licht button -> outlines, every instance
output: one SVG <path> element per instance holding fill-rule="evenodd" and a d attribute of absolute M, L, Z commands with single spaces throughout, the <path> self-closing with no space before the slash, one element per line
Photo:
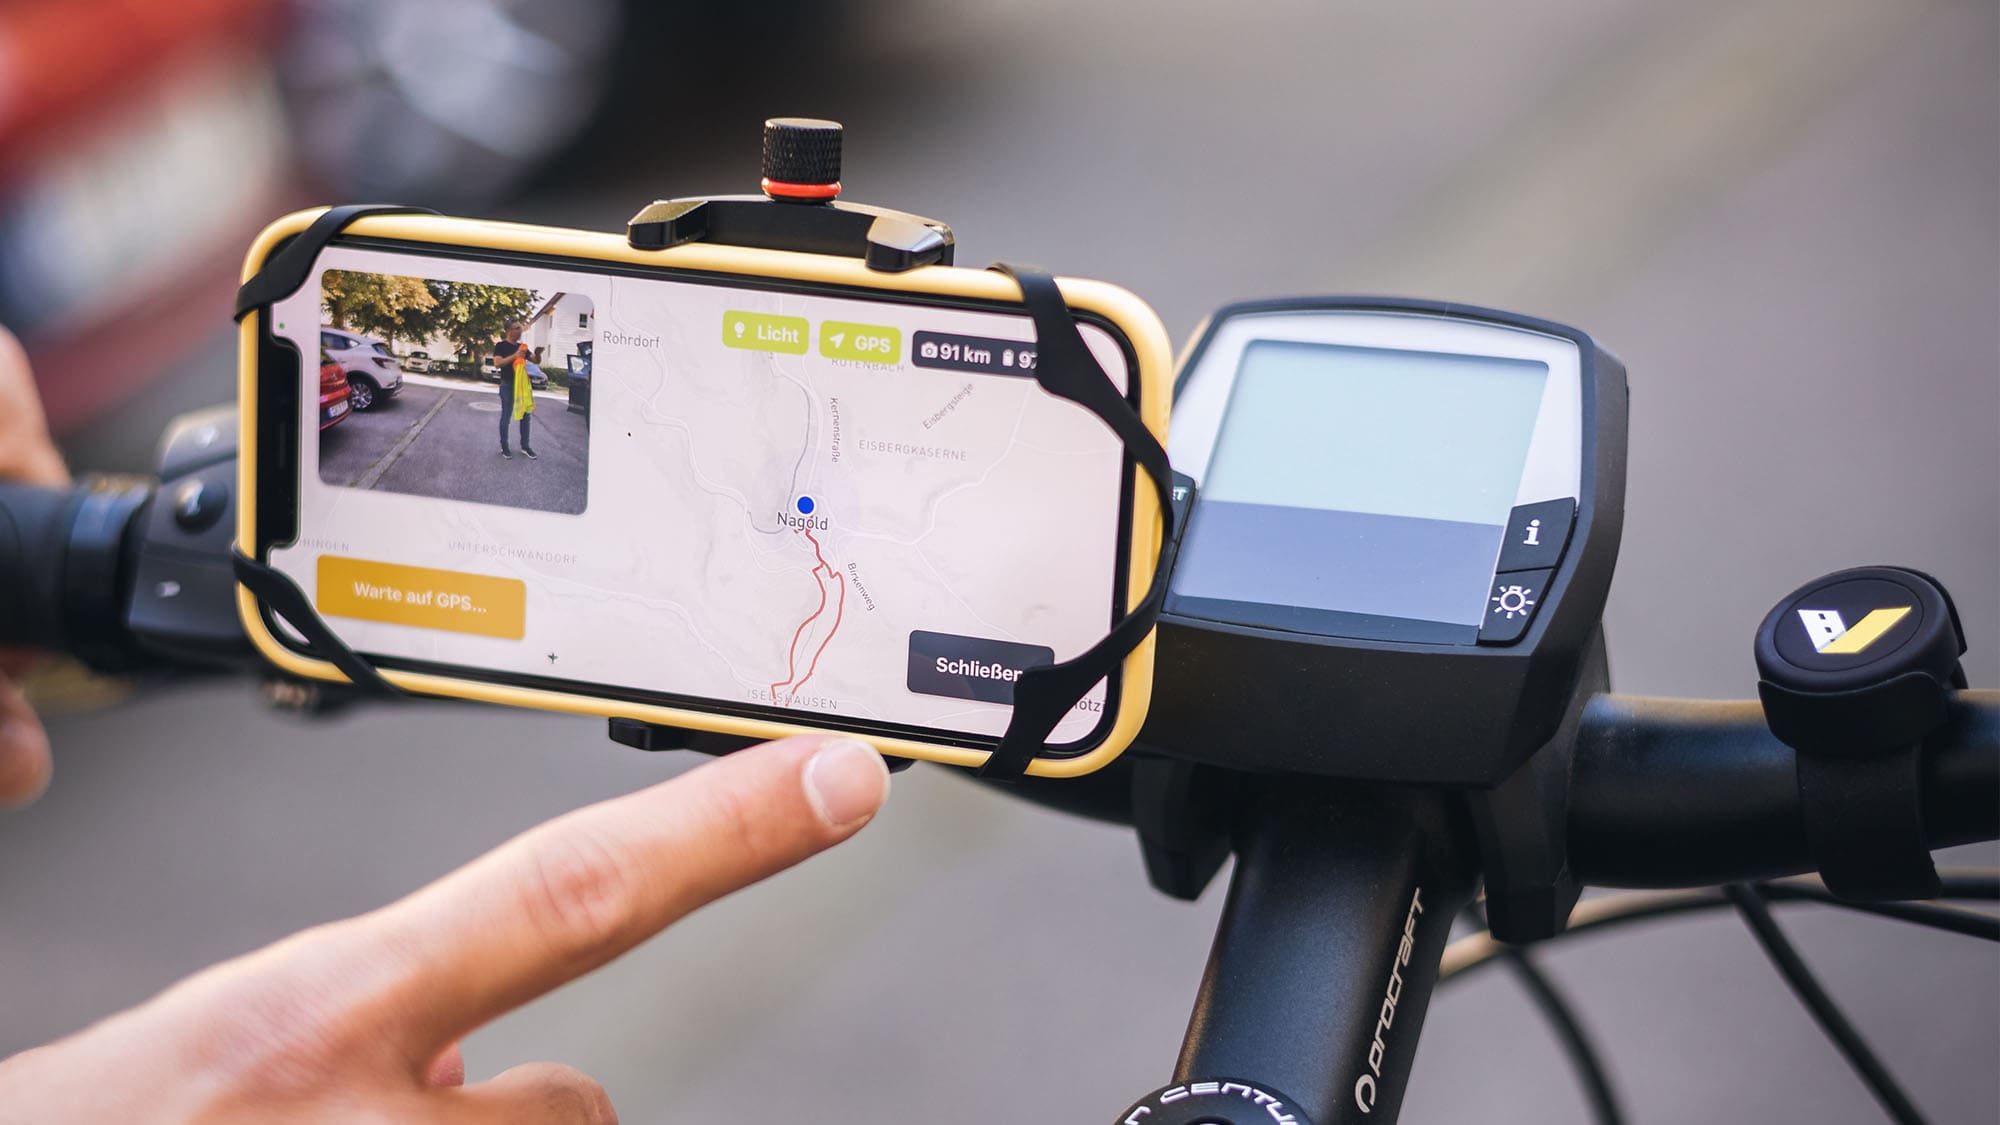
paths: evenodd
<path fill-rule="evenodd" d="M 811 325 L 806 318 L 776 314 L 767 314 L 736 310 L 725 311 L 722 327 L 722 338 L 725 345 L 734 348 L 801 355 L 807 352 Z"/>
<path fill-rule="evenodd" d="M 1515 507 L 1510 515 L 1496 570 L 1502 572 L 1552 568 L 1559 562 L 1572 528 L 1575 505 L 1574 499 L 1560 498 Z"/>
<path fill-rule="evenodd" d="M 315 607 L 324 615 L 514 640 L 524 637 L 526 585 L 516 579 L 323 555 L 318 561 Z"/>
<path fill-rule="evenodd" d="M 1519 640 L 1525 633 L 1546 591 L 1553 569 L 1541 569 L 1498 574 L 1492 587 L 1484 619 L 1478 634 L 1478 643 L 1490 645 L 1509 644 Z"/>

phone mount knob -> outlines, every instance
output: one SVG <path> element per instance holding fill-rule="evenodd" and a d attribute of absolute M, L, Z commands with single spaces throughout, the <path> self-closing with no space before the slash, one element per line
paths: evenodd
<path fill-rule="evenodd" d="M 826 202 L 838 197 L 840 190 L 843 126 L 835 121 L 806 118 L 771 118 L 764 123 L 762 158 L 762 190 L 770 199 L 786 202 Z"/>
<path fill-rule="evenodd" d="M 839 200 L 843 129 L 837 121 L 805 118 L 773 118 L 764 122 L 761 194 L 654 200 L 627 221 L 627 242 L 636 251 L 663 250 L 691 242 L 859 258 L 873 271 L 902 272 L 923 266 L 952 264 L 956 239 L 948 225 L 922 216 Z"/>

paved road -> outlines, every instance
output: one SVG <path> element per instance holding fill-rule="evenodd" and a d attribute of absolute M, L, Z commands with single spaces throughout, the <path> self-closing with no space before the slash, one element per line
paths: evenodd
<path fill-rule="evenodd" d="M 518 425 L 508 425 L 512 459 L 499 456 L 500 398 L 492 388 L 475 385 L 448 387 L 440 380 L 406 384 L 398 395 L 369 412 L 359 413 L 321 433 L 320 477 L 331 484 L 572 514 L 583 511 L 587 501 L 588 431 L 583 415 L 567 411 L 565 391 L 554 390 L 539 393 L 530 433 L 537 459 L 528 459 L 520 449 Z"/>

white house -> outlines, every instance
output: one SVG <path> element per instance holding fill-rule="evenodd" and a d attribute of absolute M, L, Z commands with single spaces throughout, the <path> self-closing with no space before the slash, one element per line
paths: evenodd
<path fill-rule="evenodd" d="M 559 372 L 565 369 L 568 356 L 583 351 L 577 346 L 593 339 L 594 305 L 589 297 L 578 293 L 558 292 L 547 299 L 528 321 L 523 334 L 523 342 L 531 349 L 541 349 L 541 364 L 546 369 Z"/>

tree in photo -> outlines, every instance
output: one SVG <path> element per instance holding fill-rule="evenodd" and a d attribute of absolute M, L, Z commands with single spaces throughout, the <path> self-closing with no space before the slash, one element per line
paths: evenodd
<path fill-rule="evenodd" d="M 330 326 L 381 338 L 393 346 L 399 339 L 418 343 L 435 336 L 438 326 L 435 314 L 439 302 L 427 283 L 421 279 L 353 271 L 329 270 L 321 278 L 324 313 Z"/>
<path fill-rule="evenodd" d="M 525 320 L 539 304 L 538 291 L 515 287 L 433 280 L 425 283 L 436 304 L 438 315 L 438 333 L 453 341 L 460 354 L 484 355 L 503 334 L 506 323 L 511 320 Z"/>
<path fill-rule="evenodd" d="M 533 289 L 477 283 L 442 281 L 355 271 L 329 270 L 322 275 L 322 299 L 326 321 L 330 326 L 380 338 L 394 347 L 399 341 L 421 346 L 442 338 L 450 341 L 458 355 L 482 356 L 501 335 L 508 320 L 524 320 L 538 307 L 540 295 Z"/>

